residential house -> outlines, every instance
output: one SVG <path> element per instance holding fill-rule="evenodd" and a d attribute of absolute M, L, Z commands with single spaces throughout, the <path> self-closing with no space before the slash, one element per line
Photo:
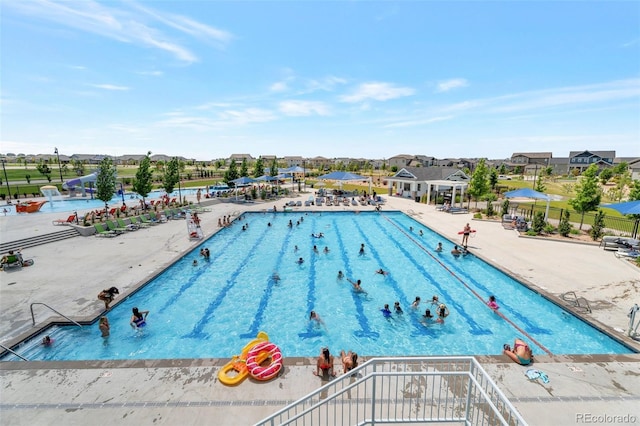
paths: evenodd
<path fill-rule="evenodd" d="M 640 158 L 636 158 L 636 159 L 629 161 L 628 162 L 629 171 L 630 171 L 632 180 L 640 180 Z"/>
<path fill-rule="evenodd" d="M 249 164 L 256 160 L 249 154 L 231 154 L 228 160 L 227 161 L 227 165 L 229 165 L 233 159 L 234 160 L 235 160 L 238 165 L 242 163 L 245 159 L 246 160 L 248 165 Z"/>
<path fill-rule="evenodd" d="M 592 164 L 597 164 L 599 169 L 601 169 L 613 166 L 615 157 L 615 151 L 571 151 L 569 155 L 569 162 L 567 172 L 570 173 L 575 169 L 579 170 L 579 172 L 582 172 Z"/>

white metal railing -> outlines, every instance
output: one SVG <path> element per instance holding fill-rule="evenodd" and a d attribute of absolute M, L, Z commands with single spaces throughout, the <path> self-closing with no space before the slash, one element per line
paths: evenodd
<path fill-rule="evenodd" d="M 374 358 L 348 373 L 334 380 L 256 424 L 256 426 L 277 425 L 324 425 L 328 424 L 363 425 L 410 423 L 442 423 L 472 425 L 527 425 L 524 420 L 476 360 L 472 357 L 409 357 L 405 358 Z"/>

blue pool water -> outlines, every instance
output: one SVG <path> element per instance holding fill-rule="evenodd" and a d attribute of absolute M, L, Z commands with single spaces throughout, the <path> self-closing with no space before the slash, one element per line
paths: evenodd
<path fill-rule="evenodd" d="M 141 359 L 230 357 L 260 330 L 265 330 L 286 356 L 313 356 L 325 345 L 335 351 L 351 349 L 363 355 L 443 355 L 500 354 L 503 344 L 519 336 L 530 342 L 535 354 L 544 354 L 545 349 L 555 354 L 591 354 L 632 353 L 629 349 L 472 255 L 457 259 L 450 255 L 451 243 L 400 212 L 368 213 L 251 213 L 206 241 L 140 290 L 113 308 L 107 315 L 111 324 L 111 337 L 102 340 L 96 323 L 82 327 L 55 327 L 46 331 L 55 341 L 51 348 L 39 344 L 44 334 L 36 337 L 18 350 L 31 360 Z M 443 324 L 424 325 L 421 320 L 426 308 L 436 309 L 428 302 L 434 294 L 449 307 L 450 313 Z M 150 311 L 145 328 L 140 333 L 131 329 L 129 322 L 133 306 Z M 338 270 L 342 270 L 348 278 L 361 279 L 366 294 L 355 293 L 348 281 L 336 279 Z M 380 310 L 386 302 L 392 307 L 397 300 L 405 312 L 385 319 Z M 504 318 L 491 311 L 484 302 L 491 295 L 495 295 Z M 315 326 L 307 320 L 312 309 L 324 319 L 325 326 Z M 209 247 L 211 254 L 209 263 L 199 257 L 200 247 Z M 422 299 L 418 312 L 409 308 L 416 295 Z M 446 251 L 437 254 L 433 249 L 441 240 Z M 280 283 L 270 279 L 275 270 L 281 276 Z M 387 276 L 375 274 L 379 267 L 390 272 Z M 365 256 L 358 255 L 362 242 L 365 246 Z M 324 233 L 324 238 L 312 238 L 311 234 Z M 295 262 L 301 256 L 305 261 L 301 266 Z M 249 224 L 248 230 L 242 231 L 242 224 Z M 326 245 L 330 250 L 328 254 L 322 252 Z"/>
<path fill-rule="evenodd" d="M 104 208 L 104 202 L 94 198 L 92 199 L 88 193 L 86 197 L 80 197 L 70 198 L 66 196 L 58 197 L 53 197 L 51 201 L 42 206 L 39 212 L 30 214 L 54 213 L 58 213 L 78 211 L 79 214 L 87 211 Z M 124 198 L 127 205 L 133 205 L 142 198 L 134 193 L 127 193 Z M 108 204 L 112 207 L 119 207 L 122 203 L 122 197 L 119 195 L 115 195 Z M 146 200 L 151 200 L 159 198 L 166 193 L 163 191 L 152 191 L 146 198 Z M 196 195 L 197 189 L 190 188 L 181 190 L 182 197 Z M 170 198 L 178 197 L 178 190 L 169 194 Z M 14 210 L 6 214 L 16 215 L 17 214 Z M 5 205 L 0 207 L 8 207 Z"/>

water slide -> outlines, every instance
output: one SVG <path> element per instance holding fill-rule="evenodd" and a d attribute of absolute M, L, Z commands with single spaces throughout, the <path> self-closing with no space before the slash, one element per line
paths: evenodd
<path fill-rule="evenodd" d="M 62 184 L 63 189 L 68 190 L 72 192 L 79 186 L 83 197 L 85 194 L 85 184 L 90 183 L 95 183 L 97 179 L 97 172 L 95 172 L 90 174 L 80 177 L 68 180 Z"/>

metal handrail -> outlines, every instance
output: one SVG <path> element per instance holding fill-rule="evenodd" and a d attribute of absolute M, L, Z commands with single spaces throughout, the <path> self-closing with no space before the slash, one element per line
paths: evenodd
<path fill-rule="evenodd" d="M 35 318 L 33 310 L 33 306 L 36 305 L 41 305 L 45 306 L 59 315 L 65 318 L 79 327 L 82 328 L 82 325 L 61 313 L 48 305 L 44 303 L 38 302 L 33 302 L 35 303 L 31 303 L 30 308 L 32 319 L 32 323 L 34 327 L 35 325 Z"/>
<path fill-rule="evenodd" d="M 261 421 L 255 425 L 289 425 L 313 423 L 321 423 L 321 417 L 334 423 L 348 422 L 352 424 L 371 425 L 379 423 L 456 422 L 475 424 L 480 418 L 491 418 L 490 424 L 513 425 L 527 425 L 515 408 L 473 357 L 409 357 L 405 358 L 374 358 L 339 378 L 334 380 Z M 417 384 L 424 389 L 414 396 L 405 392 Z M 429 394 L 424 393 L 430 380 Z M 430 413 L 426 412 L 426 407 L 432 407 Z M 423 407 L 416 412 L 418 406 Z"/>
<path fill-rule="evenodd" d="M 17 353 L 11 349 L 1 344 L 0 343 L 0 347 L 1 347 L 7 351 L 20 358 L 25 361 L 29 361 L 30 360 L 26 358 Z"/>

